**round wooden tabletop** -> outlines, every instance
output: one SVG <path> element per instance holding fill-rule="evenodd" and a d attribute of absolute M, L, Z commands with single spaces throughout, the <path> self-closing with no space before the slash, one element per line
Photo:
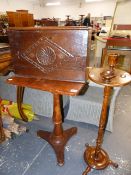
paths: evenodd
<path fill-rule="evenodd" d="M 118 86 L 123 86 L 130 83 L 131 81 L 131 75 L 128 73 L 124 71 L 119 69 L 115 69 L 115 77 L 110 80 L 110 82 L 105 81 L 102 77 L 101 74 L 101 73 L 107 69 L 105 68 L 92 68 L 90 71 L 88 76 L 90 80 L 91 80 L 96 83 L 101 85 L 113 87 Z"/>

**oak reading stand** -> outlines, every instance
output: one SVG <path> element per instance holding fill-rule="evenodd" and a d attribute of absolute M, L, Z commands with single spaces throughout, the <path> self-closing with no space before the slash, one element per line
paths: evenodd
<path fill-rule="evenodd" d="M 105 86 L 104 91 L 104 96 L 101 114 L 99 123 L 98 136 L 96 142 L 96 146 L 89 146 L 88 144 L 86 145 L 87 147 L 85 151 L 84 156 L 85 161 L 88 165 L 86 169 L 83 173 L 83 175 L 85 175 L 93 169 L 99 170 L 104 169 L 108 166 L 111 165 L 115 167 L 116 169 L 118 166 L 118 164 L 111 161 L 106 151 L 101 148 L 103 140 L 104 132 L 106 126 L 107 118 L 107 111 L 108 103 L 111 91 L 111 88 L 117 86 L 123 86 L 131 82 L 131 75 L 128 73 L 124 71 L 117 69 L 114 68 L 117 62 L 118 56 L 117 54 L 111 54 L 110 56 L 109 54 L 108 60 L 109 68 L 92 68 L 92 69 L 89 74 L 89 78 L 96 83 Z"/>
<path fill-rule="evenodd" d="M 75 127 L 65 130 L 63 130 L 62 123 L 62 119 L 60 105 L 60 95 L 68 95 L 75 96 L 80 93 L 80 92 L 85 85 L 86 79 L 86 67 L 89 61 L 87 55 L 89 52 L 91 35 L 91 31 L 89 29 L 82 27 L 44 27 L 42 28 L 11 28 L 8 33 L 10 43 L 14 66 L 14 70 L 15 76 L 6 80 L 10 84 L 17 85 L 17 101 L 20 114 L 24 121 L 27 121 L 27 118 L 24 114 L 21 107 L 24 91 L 24 87 L 27 87 L 50 92 L 53 94 L 53 116 L 54 128 L 52 132 L 40 130 L 37 133 L 38 136 L 46 140 L 53 148 L 56 154 L 58 165 L 62 166 L 64 163 L 64 148 L 68 140 L 77 132 L 77 128 Z"/>

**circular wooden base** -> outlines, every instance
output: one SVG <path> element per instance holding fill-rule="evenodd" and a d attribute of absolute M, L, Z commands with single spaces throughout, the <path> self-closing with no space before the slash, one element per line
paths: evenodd
<path fill-rule="evenodd" d="M 82 175 L 87 175 L 89 171 L 90 173 L 91 169 L 101 170 L 106 168 L 107 166 L 111 165 L 116 168 L 118 167 L 118 164 L 113 162 L 113 161 L 110 160 L 108 154 L 101 148 L 99 153 L 98 154 L 97 158 L 95 154 L 96 147 L 91 146 L 87 146 L 87 148 L 84 153 L 84 157 L 85 161 L 87 164 L 88 165 L 86 169 L 83 173 Z"/>
<path fill-rule="evenodd" d="M 64 131 L 63 130 L 63 134 L 59 136 L 55 136 L 54 133 L 49 132 L 47 131 L 39 130 L 37 133 L 37 135 L 47 141 L 53 148 L 56 154 L 57 160 L 59 166 L 63 166 L 64 164 L 64 150 L 65 146 L 68 141 L 73 135 L 77 133 L 77 128 L 75 127 L 73 127 L 71 128 Z"/>
<path fill-rule="evenodd" d="M 96 148 L 95 146 L 87 146 L 87 149 L 85 150 L 84 157 L 85 161 L 87 164 L 88 165 L 86 169 L 83 173 L 82 175 L 87 175 L 91 170 L 92 169 L 100 170 L 104 169 L 109 165 L 111 165 L 116 168 L 118 167 L 118 164 L 113 162 L 113 161 L 110 160 L 108 154 L 101 148 L 97 156 L 97 158 L 95 154 Z"/>
<path fill-rule="evenodd" d="M 105 168 L 110 164 L 110 160 L 108 155 L 102 148 L 100 151 L 97 158 L 95 158 L 95 153 L 96 147 L 94 147 L 88 146 L 84 154 L 84 157 L 85 161 L 88 165 L 89 166 L 94 169 L 100 170 Z"/>

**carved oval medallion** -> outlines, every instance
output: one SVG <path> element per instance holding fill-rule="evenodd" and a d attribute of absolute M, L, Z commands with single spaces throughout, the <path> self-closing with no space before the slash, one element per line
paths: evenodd
<path fill-rule="evenodd" d="M 56 59 L 56 55 L 54 51 L 51 47 L 47 46 L 48 47 L 38 49 L 37 53 L 36 54 L 37 59 L 40 64 L 45 65 L 49 65 L 53 64 Z"/>

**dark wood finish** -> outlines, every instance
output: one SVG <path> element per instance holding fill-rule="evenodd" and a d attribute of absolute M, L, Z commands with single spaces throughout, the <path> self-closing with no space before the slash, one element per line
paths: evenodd
<path fill-rule="evenodd" d="M 14 19 L 14 26 L 17 27 L 22 27 L 23 26 L 22 21 L 22 17 L 20 13 L 19 12 L 15 12 Z"/>
<path fill-rule="evenodd" d="M 63 130 L 62 123 L 62 119 L 60 107 L 60 95 L 56 93 L 53 94 L 54 102 L 53 115 L 54 127 L 53 132 L 44 131 L 40 130 L 37 133 L 37 135 L 44 139 L 48 142 L 50 143 L 53 148 L 55 152 L 57 157 L 57 161 L 60 166 L 62 166 L 64 163 L 64 148 L 68 140 L 77 132 L 77 128 L 75 127 L 65 130 Z"/>
<path fill-rule="evenodd" d="M 121 55 L 124 55 L 126 59 L 126 56 L 129 60 L 128 69 L 126 67 L 125 71 L 129 72 L 131 75 L 131 60 L 130 62 L 131 58 L 131 49 L 129 50 L 115 50 L 111 49 L 107 50 L 105 47 L 102 52 L 102 66 L 101 64 L 102 67 L 105 66 L 105 61 L 106 57 L 110 54 L 117 53 L 119 55 L 118 58 L 118 62 L 117 66 L 119 69 L 119 57 L 121 57 Z M 122 70 L 124 70 L 124 67 L 122 67 Z"/>
<path fill-rule="evenodd" d="M 22 11 L 23 12 L 20 11 L 16 13 L 20 14 L 19 15 L 19 20 L 21 20 L 21 21 L 22 26 L 20 27 L 24 26 L 22 27 L 28 27 L 28 12 Z"/>
<path fill-rule="evenodd" d="M 131 25 L 129 24 L 115 24 L 114 23 L 113 30 L 131 30 Z"/>
<path fill-rule="evenodd" d="M 98 135 L 96 142 L 96 147 L 94 146 L 89 146 L 88 144 L 85 152 L 84 155 L 85 162 L 87 162 L 88 166 L 86 170 L 84 171 L 83 175 L 86 175 L 91 169 L 91 168 L 99 170 L 104 169 L 108 166 L 111 165 L 113 165 L 116 169 L 118 166 L 118 165 L 109 159 L 109 157 L 107 153 L 101 147 L 103 141 L 104 131 L 106 124 L 107 108 L 110 94 L 111 90 L 111 87 L 109 86 L 105 86 L 104 91 L 104 97 L 102 109 L 100 120 L 99 126 Z"/>
<path fill-rule="evenodd" d="M 131 47 L 131 39 L 126 38 L 128 39 L 120 38 L 122 39 L 114 38 L 107 38 L 107 40 L 106 47 L 110 47 L 111 46 L 116 47 L 120 46 L 121 47 Z"/>
<path fill-rule="evenodd" d="M 1 48 L 3 47 L 0 48 L 0 75 L 6 75 L 9 71 L 11 67 L 12 63 L 12 59 L 9 47 L 7 46 L 8 47 L 4 46 L 6 47 Z"/>
<path fill-rule="evenodd" d="M 9 43 L 8 36 L 6 35 L 1 35 L 0 33 L 0 43 Z"/>
<path fill-rule="evenodd" d="M 23 77 L 17 76 L 19 77 L 12 77 L 7 80 L 9 84 L 13 84 L 18 86 L 29 87 L 36 89 L 48 91 L 52 93 L 58 93 L 62 95 L 62 94 L 69 95 L 73 96 L 78 95 L 79 91 L 84 87 L 85 83 L 74 82 L 70 82 L 55 80 L 48 80 L 40 78 L 35 78 Z"/>
<path fill-rule="evenodd" d="M 8 17 L 9 27 L 33 27 L 34 25 L 34 23 L 33 14 L 28 13 L 28 10 L 17 10 L 16 12 L 8 11 L 7 12 Z"/>
<path fill-rule="evenodd" d="M 70 137 L 76 134 L 77 129 L 75 127 L 68 129 L 64 131 L 62 125 L 62 120 L 60 104 L 60 95 L 64 94 L 73 96 L 79 94 L 85 84 L 86 78 L 85 72 L 88 61 L 87 53 L 89 53 L 90 45 L 90 33 L 87 29 L 83 28 L 53 27 L 46 27 L 42 28 L 24 28 L 10 29 L 9 34 L 10 43 L 11 47 L 12 55 L 14 59 L 14 67 L 15 77 L 9 78 L 7 82 L 18 86 L 17 94 L 17 98 L 20 114 L 25 121 L 28 119 L 23 115 L 21 104 L 23 99 L 24 87 L 28 87 L 51 92 L 53 93 L 54 100 L 53 117 L 54 128 L 52 132 L 42 131 L 41 130 L 37 132 L 38 136 L 44 139 L 50 143 L 54 150 L 56 154 L 58 164 L 61 166 L 64 164 L 64 148 L 66 144 Z"/>
<path fill-rule="evenodd" d="M 28 25 L 29 27 L 33 27 L 34 25 L 34 18 L 33 14 L 30 14 L 29 12 L 28 17 Z"/>
<path fill-rule="evenodd" d="M 8 23 L 9 27 L 19 27 L 17 26 L 22 27 L 21 20 L 19 20 L 19 13 L 17 13 L 13 11 L 6 11 L 8 18 Z"/>
<path fill-rule="evenodd" d="M 123 86 L 127 84 L 131 81 L 131 75 L 128 73 L 124 71 L 119 69 L 115 69 L 115 77 L 110 80 L 112 81 L 108 82 L 104 81 L 101 75 L 101 73 L 107 70 L 109 68 L 92 68 L 92 70 L 93 72 L 89 74 L 89 78 L 96 83 L 106 86 L 114 87 Z M 92 77 L 95 76 L 95 78 Z"/>
<path fill-rule="evenodd" d="M 27 122 L 28 120 L 27 116 L 25 115 L 22 109 L 22 105 L 24 92 L 24 87 L 18 86 L 17 89 L 17 100 L 18 108 L 21 118 L 22 116 L 23 121 Z"/>
<path fill-rule="evenodd" d="M 8 23 L 10 27 L 15 27 L 15 12 L 11 11 L 6 11 L 6 12 L 8 16 Z"/>
<path fill-rule="evenodd" d="M 129 73 L 119 70 L 115 69 L 114 72 L 115 72 L 115 76 L 113 76 L 107 83 L 106 79 L 103 79 L 102 74 L 102 73 L 106 71 L 106 69 L 100 68 L 93 68 L 89 74 L 89 78 L 96 83 L 101 84 L 105 86 L 104 91 L 104 96 L 101 114 L 99 124 L 98 135 L 96 141 L 96 146 L 91 146 L 87 145 L 87 147 L 84 153 L 84 157 L 85 161 L 88 165 L 86 169 L 83 173 L 83 175 L 85 175 L 93 169 L 101 170 L 106 168 L 107 166 L 111 165 L 116 168 L 118 167 L 118 164 L 111 161 L 106 151 L 101 148 L 102 146 L 103 139 L 104 135 L 104 131 L 106 126 L 107 120 L 107 112 L 108 104 L 111 92 L 111 88 L 115 86 L 123 86 L 130 83 L 131 81 L 131 76 Z M 111 59 L 109 62 L 114 64 Z"/>
<path fill-rule="evenodd" d="M 116 51 L 117 54 L 121 54 L 125 55 L 125 54 L 129 55 L 129 50 L 126 50 L 125 47 L 129 48 L 131 53 L 131 41 L 130 39 L 120 39 L 112 38 L 108 38 L 107 40 L 106 47 L 103 49 L 101 61 L 101 67 L 103 66 L 105 59 L 108 53 L 108 52 L 112 52 L 112 53 L 115 52 L 115 51 L 113 51 L 113 48 L 116 48 Z M 130 64 L 130 68 L 129 72 L 131 73 L 131 61 Z M 120 48 L 117 48 L 118 47 Z"/>
<path fill-rule="evenodd" d="M 83 175 L 89 174 L 87 173 L 91 171 L 91 169 L 96 169 L 98 170 L 105 169 L 107 166 L 112 165 L 117 168 L 118 166 L 118 165 L 110 160 L 108 155 L 101 147 L 103 141 L 104 131 L 106 124 L 106 118 L 108 102 L 111 90 L 111 87 L 109 86 L 105 86 L 104 91 L 104 97 L 102 109 L 100 120 L 99 126 L 98 135 L 96 142 L 96 146 L 91 146 L 87 145 L 87 147 L 84 153 L 84 157 L 85 161 L 88 165 L 86 169 L 83 173 Z"/>
<path fill-rule="evenodd" d="M 10 42 L 12 53 L 15 74 L 19 75 L 35 77 L 40 77 L 42 78 L 46 76 L 46 79 L 52 79 L 66 81 L 77 81 L 81 82 L 85 81 L 85 70 L 89 63 L 90 41 L 90 37 L 91 33 L 88 34 L 87 28 L 73 27 L 44 27 L 39 29 L 35 28 L 18 28 L 10 29 L 9 34 Z"/>
<path fill-rule="evenodd" d="M 0 72 L 6 68 L 11 64 L 12 58 L 10 53 L 2 53 L 4 54 L 0 54 Z"/>
<path fill-rule="evenodd" d="M 41 25 L 46 26 L 58 26 L 58 21 L 54 19 L 50 19 L 46 18 L 48 19 L 41 19 Z"/>
<path fill-rule="evenodd" d="M 110 82 L 112 79 L 113 78 L 116 76 L 115 73 L 114 69 L 118 61 L 118 55 L 116 54 L 110 54 L 108 58 L 108 61 L 109 69 L 106 70 L 101 73 L 102 79 L 107 82 Z"/>
<path fill-rule="evenodd" d="M 6 137 L 5 139 L 5 136 L 3 128 L 3 124 L 1 116 L 1 103 L 0 105 L 0 142 L 1 144 L 4 140 L 5 142 Z"/>

